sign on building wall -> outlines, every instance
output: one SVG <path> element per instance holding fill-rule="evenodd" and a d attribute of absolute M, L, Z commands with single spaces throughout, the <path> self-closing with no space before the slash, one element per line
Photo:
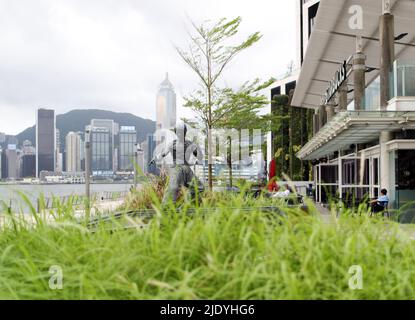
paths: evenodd
<path fill-rule="evenodd" d="M 345 60 L 342 65 L 340 69 L 336 71 L 335 75 L 333 79 L 329 84 L 329 87 L 327 88 L 325 96 L 324 95 L 323 105 L 327 105 L 328 103 L 333 97 L 339 89 L 342 84 L 347 80 L 347 61 Z"/>

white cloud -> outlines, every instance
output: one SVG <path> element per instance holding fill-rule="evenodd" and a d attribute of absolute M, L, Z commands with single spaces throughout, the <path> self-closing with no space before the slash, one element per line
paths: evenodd
<path fill-rule="evenodd" d="M 223 17 L 242 16 L 241 34 L 246 35 L 259 30 L 263 35 L 261 42 L 241 55 L 231 66 L 225 77 L 225 84 L 234 85 L 258 77 L 265 79 L 283 73 L 295 53 L 295 5 L 293 1 L 279 0 L 258 0 L 254 2 L 237 0 L 154 0 L 150 1 L 132 0 L 0 0 L 0 131 L 15 134 L 35 122 L 35 109 L 39 107 L 54 107 L 58 114 L 74 108 L 104 108 L 112 110 L 129 112 L 145 118 L 155 119 L 155 97 L 158 86 L 167 70 L 180 98 L 195 88 L 197 80 L 177 56 L 172 44 L 184 45 L 186 41 L 186 18 L 190 17 L 197 22 L 208 19 L 213 20 Z M 179 115 L 184 115 L 183 111 L 179 109 Z"/>

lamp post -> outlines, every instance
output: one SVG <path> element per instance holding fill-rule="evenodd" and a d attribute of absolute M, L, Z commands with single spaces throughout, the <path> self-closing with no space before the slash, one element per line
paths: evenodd
<path fill-rule="evenodd" d="M 135 147 L 134 158 L 135 159 L 133 164 L 134 172 L 134 189 L 136 189 L 137 185 L 137 174 L 138 158 L 138 143 L 135 143 Z"/>
<path fill-rule="evenodd" d="M 134 177 L 135 177 L 134 182 L 134 186 L 136 189 L 137 185 L 137 167 L 138 169 L 139 167 L 143 174 L 144 172 L 144 161 L 143 156 L 144 158 L 143 151 L 139 143 L 136 143 L 135 154 L 136 164 L 134 167 L 135 173 Z"/>
<path fill-rule="evenodd" d="M 91 163 L 90 142 L 90 136 L 91 132 L 90 128 L 86 128 L 85 141 L 85 185 L 86 205 L 86 213 L 89 218 L 90 210 L 90 201 L 91 203 L 90 194 L 90 183 L 91 167 L 90 163 Z"/>

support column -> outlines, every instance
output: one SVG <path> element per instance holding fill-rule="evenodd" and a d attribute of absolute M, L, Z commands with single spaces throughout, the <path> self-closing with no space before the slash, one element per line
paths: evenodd
<path fill-rule="evenodd" d="M 337 94 L 338 100 L 338 111 L 341 112 L 347 111 L 347 104 L 348 106 L 347 99 L 347 94 L 348 92 L 347 79 L 340 87 Z"/>
<path fill-rule="evenodd" d="M 379 28 L 380 32 L 380 51 L 381 49 L 380 58 L 380 106 L 382 111 L 387 109 L 388 102 L 390 99 L 390 88 L 391 86 L 390 75 L 395 58 L 394 21 L 394 16 L 390 12 L 390 3 L 388 7 L 387 3 L 390 1 L 384 1 L 384 5 L 383 14 L 380 18 L 380 24 Z"/>
<path fill-rule="evenodd" d="M 394 41 L 394 16 L 392 15 L 390 10 L 391 6 L 389 0 L 383 0 L 383 14 L 380 18 L 380 55 L 381 59 L 380 64 L 380 107 L 382 111 L 387 110 L 388 102 L 390 97 L 389 93 L 391 84 L 390 77 L 390 73 L 395 58 Z M 385 131 L 380 133 L 379 141 L 380 145 L 380 186 L 387 189 L 390 195 L 393 193 L 391 189 L 395 187 L 391 185 L 391 175 L 395 174 L 390 167 L 390 159 L 389 154 L 386 149 L 386 143 L 393 139 L 393 133 Z"/>
<path fill-rule="evenodd" d="M 327 118 L 327 122 L 330 122 L 332 118 L 333 118 L 335 114 L 334 105 L 330 104 L 329 104 L 325 106 L 325 110 Z"/>
<path fill-rule="evenodd" d="M 317 169 L 318 174 L 317 179 L 316 191 L 318 188 L 318 196 L 316 200 L 317 203 L 321 204 L 322 202 L 322 197 L 321 193 L 322 189 L 321 182 L 321 164 L 318 164 Z"/>
<path fill-rule="evenodd" d="M 386 147 L 386 143 L 392 140 L 393 138 L 393 133 L 391 132 L 384 131 L 380 133 L 379 141 L 380 145 L 380 187 L 387 189 L 389 193 L 391 191 L 390 178 L 391 174 L 395 174 L 394 173 L 391 172 L 389 154 Z"/>
<path fill-rule="evenodd" d="M 362 38 L 358 35 L 356 43 L 356 53 L 353 58 L 354 87 L 354 95 L 355 111 L 364 110 L 365 96 L 365 85 L 366 63 L 366 57 L 363 52 Z"/>
<path fill-rule="evenodd" d="M 327 117 L 326 112 L 325 106 L 319 106 L 318 114 L 319 130 L 325 125 Z"/>
<path fill-rule="evenodd" d="M 319 130 L 319 122 L 318 109 L 315 109 L 315 111 L 313 115 L 313 135 L 316 135 Z"/>
<path fill-rule="evenodd" d="M 342 199 L 343 197 L 343 175 L 342 158 L 342 154 L 340 149 L 338 152 L 338 180 L 339 188 L 338 186 L 339 194 L 339 198 Z"/>

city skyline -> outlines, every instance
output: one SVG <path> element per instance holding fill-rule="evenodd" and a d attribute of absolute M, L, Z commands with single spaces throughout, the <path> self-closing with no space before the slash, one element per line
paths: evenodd
<path fill-rule="evenodd" d="M 351 301 L 409 301 L 415 299 L 415 245 L 415 0 L 259 0 L 255 2 L 232 0 L 152 0 L 0 0 L 0 248 L 0 299 L 7 301 L 132 301 L 135 314 L 148 313 L 151 318 L 265 318 L 284 303 L 291 314 L 296 312 L 288 302 Z"/>
<path fill-rule="evenodd" d="M 63 136 L 56 125 L 55 109 L 38 109 L 36 113 L 35 140 L 38 150 L 30 140 L 19 141 L 16 136 L 7 136 L 1 132 L 0 137 L 0 180 L 9 181 L 46 181 L 79 183 L 83 181 L 83 174 L 85 170 L 85 149 L 84 140 L 86 135 L 90 136 L 91 148 L 92 174 L 95 176 L 110 179 L 116 178 L 120 174 L 127 178 L 134 170 L 134 159 L 139 146 L 137 142 L 138 132 L 135 126 L 121 124 L 113 120 L 101 118 L 92 118 L 87 126 L 81 131 L 72 130 Z M 141 167 L 144 168 L 144 157 L 143 150 L 141 150 Z"/>
<path fill-rule="evenodd" d="M 249 3 L 230 1 L 223 3 L 216 0 L 205 3 L 183 0 L 164 2 L 158 0 L 150 4 L 134 1 L 125 1 L 121 3 L 99 2 L 99 10 L 94 10 L 98 3 L 92 0 L 87 4 L 80 1 L 54 1 L 46 0 L 39 4 L 27 1 L 17 3 L 0 1 L 4 8 L 0 14 L 0 35 L 5 49 L 0 54 L 0 66 L 4 66 L 0 75 L 0 111 L 8 116 L 0 118 L 0 132 L 15 134 L 34 124 L 29 115 L 37 108 L 53 108 L 59 115 L 73 109 L 94 108 L 132 113 L 146 119 L 156 120 L 154 109 L 154 94 L 165 72 L 169 72 L 178 97 L 178 119 L 187 114 L 187 110 L 181 107 L 182 97 L 197 88 L 197 80 L 182 62 L 175 51 L 174 45 L 183 46 L 189 17 L 199 23 L 208 17 L 213 20 L 217 18 L 243 16 L 242 35 L 259 30 L 264 36 L 258 45 L 233 62 L 233 66 L 224 79 L 229 86 L 239 85 L 249 79 L 259 77 L 264 79 L 284 73 L 295 52 L 294 22 L 295 5 L 281 0 L 269 1 L 263 0 L 258 3 L 258 10 L 252 10 Z M 251 61 L 270 61 L 266 64 L 262 63 L 252 64 Z"/>

